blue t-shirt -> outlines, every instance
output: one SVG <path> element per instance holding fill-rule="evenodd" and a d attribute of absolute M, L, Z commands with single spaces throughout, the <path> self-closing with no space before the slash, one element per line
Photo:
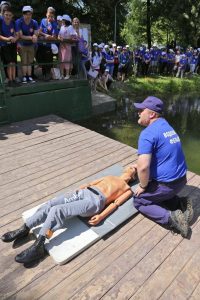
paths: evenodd
<path fill-rule="evenodd" d="M 179 63 L 181 68 L 182 69 L 186 69 L 186 67 L 188 62 L 187 58 L 181 58 Z"/>
<path fill-rule="evenodd" d="M 144 56 L 144 61 L 148 61 L 151 60 L 151 54 L 149 53 L 145 53 Z"/>
<path fill-rule="evenodd" d="M 16 29 L 15 26 L 15 22 L 13 21 L 11 21 L 9 25 L 6 24 L 3 18 L 2 18 L 0 22 L 1 22 L 0 34 L 5 37 L 7 37 L 14 36 L 15 34 Z M 1 41 L 0 44 L 0 46 L 4 46 L 8 44 L 7 42 Z"/>
<path fill-rule="evenodd" d="M 89 57 L 88 56 L 88 49 L 86 48 L 84 48 L 82 52 L 80 53 L 82 53 L 81 60 L 81 61 L 85 62 L 88 61 Z M 84 55 L 84 56 L 83 57 L 83 55 Z M 86 56 L 88 57 L 85 57 Z"/>
<path fill-rule="evenodd" d="M 159 118 L 143 130 L 140 135 L 138 143 L 138 154 L 152 154 L 150 169 L 150 179 L 154 179 L 161 182 L 170 182 L 182 177 L 186 174 L 187 168 L 179 136 L 177 134 L 164 118 Z"/>
<path fill-rule="evenodd" d="M 175 54 L 171 53 L 169 53 L 167 54 L 168 60 L 168 64 L 174 64 L 175 60 Z"/>
<path fill-rule="evenodd" d="M 195 64 L 196 65 L 198 61 L 198 56 L 192 56 L 190 63 L 191 64 Z"/>
<path fill-rule="evenodd" d="M 54 35 L 57 36 L 58 34 L 58 26 L 56 21 L 54 20 L 51 21 L 53 22 L 48 21 L 48 19 L 47 18 L 43 18 L 41 21 L 40 25 L 40 29 L 41 29 L 43 33 L 50 35 Z M 44 46 L 51 47 L 51 43 L 41 43 L 46 45 Z"/>
<path fill-rule="evenodd" d="M 125 53 L 121 53 L 119 57 L 119 60 L 121 64 L 125 64 L 128 63 L 129 59 L 129 58 Z"/>
<path fill-rule="evenodd" d="M 36 20 L 31 19 L 30 23 L 28 25 L 24 22 L 24 18 L 22 17 L 16 20 L 16 32 L 22 31 L 22 34 L 25 36 L 32 36 L 34 35 L 34 31 L 38 30 L 38 24 Z M 20 42 L 21 45 L 25 45 L 28 46 L 33 44 L 32 41 L 27 41 L 25 42 Z"/>
<path fill-rule="evenodd" d="M 159 57 L 161 53 L 160 50 L 154 49 L 151 51 L 151 55 L 152 61 L 158 61 Z"/>
<path fill-rule="evenodd" d="M 110 52 L 105 52 L 105 59 L 109 61 L 112 60 L 114 60 L 114 55 L 112 51 L 108 51 Z M 114 62 L 106 62 L 106 65 L 110 66 L 114 66 Z"/>

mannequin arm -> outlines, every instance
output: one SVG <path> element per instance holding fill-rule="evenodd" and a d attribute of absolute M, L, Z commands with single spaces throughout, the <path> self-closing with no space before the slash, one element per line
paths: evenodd
<path fill-rule="evenodd" d="M 120 196 L 113 202 L 108 205 L 101 213 L 96 215 L 92 217 L 91 218 L 88 222 L 91 225 L 96 225 L 109 215 L 128 199 L 133 193 L 132 190 L 128 190 Z"/>

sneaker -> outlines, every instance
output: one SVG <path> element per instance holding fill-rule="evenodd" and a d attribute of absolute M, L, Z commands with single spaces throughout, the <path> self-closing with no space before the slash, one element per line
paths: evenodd
<path fill-rule="evenodd" d="M 16 87 L 20 86 L 21 84 L 21 82 L 20 82 L 15 79 L 14 81 L 13 79 L 13 86 Z"/>
<path fill-rule="evenodd" d="M 27 82 L 27 78 L 24 76 L 22 79 L 22 83 L 26 84 Z"/>
<path fill-rule="evenodd" d="M 12 82 L 12 80 L 9 80 L 8 83 L 8 87 L 13 87 Z"/>
<path fill-rule="evenodd" d="M 180 200 L 180 206 L 182 211 L 184 215 L 186 220 L 187 220 L 187 221 L 189 225 L 192 220 L 194 216 L 194 212 L 192 202 L 192 200 L 187 198 L 188 197 L 182 197 Z"/>
<path fill-rule="evenodd" d="M 184 215 L 181 210 L 177 209 L 179 210 L 172 211 L 170 212 L 169 223 L 170 227 L 171 227 L 179 231 L 182 237 L 186 238 L 188 236 L 189 230 L 189 226 L 187 221 L 186 220 Z"/>
<path fill-rule="evenodd" d="M 16 76 L 15 80 L 17 83 L 21 83 L 21 80 L 17 77 Z"/>
<path fill-rule="evenodd" d="M 35 79 L 34 81 L 33 79 L 30 75 L 28 78 L 28 82 L 33 83 L 35 83 Z"/>
<path fill-rule="evenodd" d="M 66 80 L 67 80 L 71 77 L 68 75 L 67 75 L 63 78 Z"/>

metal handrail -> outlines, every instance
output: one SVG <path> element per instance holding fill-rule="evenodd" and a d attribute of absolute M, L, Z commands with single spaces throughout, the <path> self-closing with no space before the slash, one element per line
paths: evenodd
<path fill-rule="evenodd" d="M 72 46 L 76 47 L 78 54 L 78 41 L 75 40 L 65 39 L 63 41 L 57 40 L 59 39 L 48 40 L 40 38 L 39 37 L 36 44 L 35 42 L 35 45 L 40 44 L 56 44 L 67 43 L 71 45 Z M 4 80 L 6 76 L 5 77 L 5 73 L 4 68 L 8 66 L 9 65 L 3 64 L 0 57 L 0 84 L 3 90 L 5 90 L 5 85 Z M 53 66 L 71 62 L 72 61 L 66 61 L 62 62 L 58 60 L 53 60 L 55 61 L 47 63 L 41 62 L 33 62 L 32 64 L 28 64 L 29 66 L 33 66 L 40 65 L 40 66 L 47 65 L 53 65 Z M 78 74 L 79 74 L 79 63 L 80 59 L 79 55 L 76 56 L 75 65 L 76 65 Z M 22 64 L 21 62 L 17 62 L 16 64 L 16 68 L 17 67 L 27 66 L 27 64 Z M 18 39 L 16 43 L 25 42 L 29 42 L 26 40 L 22 39 Z M 8 45 L 11 42 L 7 42 Z"/>

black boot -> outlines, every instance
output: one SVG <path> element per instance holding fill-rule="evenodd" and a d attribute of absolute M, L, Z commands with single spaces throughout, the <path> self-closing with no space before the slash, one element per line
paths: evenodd
<path fill-rule="evenodd" d="M 3 242 L 11 242 L 18 238 L 20 238 L 24 237 L 28 235 L 30 230 L 26 225 L 25 223 L 23 226 L 16 230 L 5 233 L 1 238 Z"/>
<path fill-rule="evenodd" d="M 169 223 L 170 227 L 171 227 L 179 231 L 180 232 L 182 237 L 186 238 L 188 236 L 189 230 L 189 226 L 187 221 L 186 220 L 184 215 L 181 210 L 177 209 L 179 210 L 172 211 L 170 212 Z"/>
<path fill-rule="evenodd" d="M 44 246 L 45 240 L 45 236 L 39 236 L 32 246 L 31 246 L 19 254 L 15 257 L 15 261 L 19 263 L 29 263 L 38 260 L 43 257 L 45 256 L 45 250 Z"/>
<path fill-rule="evenodd" d="M 186 220 L 187 220 L 187 221 L 189 225 L 192 220 L 194 216 L 194 212 L 192 202 L 192 200 L 186 197 L 182 197 L 181 199 L 180 197 L 180 206 L 182 211 L 184 215 Z"/>

